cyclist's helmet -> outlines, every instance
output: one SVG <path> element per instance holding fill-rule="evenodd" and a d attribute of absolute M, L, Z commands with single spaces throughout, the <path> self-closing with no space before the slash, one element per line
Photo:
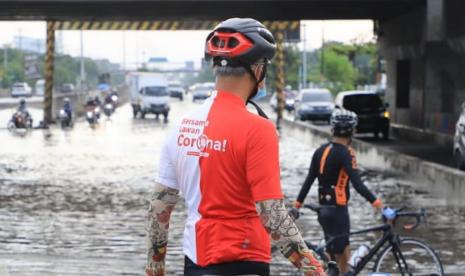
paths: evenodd
<path fill-rule="evenodd" d="M 70 99 L 68 98 L 64 98 L 64 103 L 70 103 Z"/>
<path fill-rule="evenodd" d="M 333 135 L 339 137 L 350 137 L 353 133 L 357 125 L 358 121 L 357 115 L 354 112 L 342 109 L 336 109 L 332 114 L 330 120 L 330 124 L 332 128 Z"/>
<path fill-rule="evenodd" d="M 258 88 L 258 84 L 263 80 L 266 74 L 266 64 L 273 58 L 276 48 L 276 43 L 274 38 L 270 31 L 262 24 L 256 20 L 249 18 L 231 18 L 221 23 L 208 35 L 206 40 L 205 55 L 206 60 L 213 60 L 213 66 L 244 67 L 250 73 L 257 83 L 257 85 L 250 98 L 256 94 Z M 264 63 L 263 75 L 257 79 L 251 68 L 252 64 Z"/>
<path fill-rule="evenodd" d="M 19 103 L 21 106 L 24 106 L 26 103 L 25 99 L 21 99 Z"/>

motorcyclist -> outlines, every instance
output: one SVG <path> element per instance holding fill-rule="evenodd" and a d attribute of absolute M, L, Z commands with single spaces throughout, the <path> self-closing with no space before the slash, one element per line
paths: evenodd
<path fill-rule="evenodd" d="M 27 108 L 25 99 L 21 99 L 19 103 L 19 105 L 17 109 L 18 112 L 20 112 L 28 117 L 29 117 L 29 113 Z"/>
<path fill-rule="evenodd" d="M 88 97 L 86 101 L 85 107 L 87 108 L 85 109 L 91 109 L 91 108 L 93 109 L 99 105 L 96 100 L 97 99 L 99 98 L 96 95 L 96 99 L 92 98 L 93 97 Z"/>
<path fill-rule="evenodd" d="M 100 99 L 98 95 L 96 95 L 94 99 L 95 104 L 98 106 L 102 105 L 101 104 L 101 103 Z"/>
<path fill-rule="evenodd" d="M 67 115 L 70 121 L 72 120 L 72 108 L 69 97 L 64 99 L 63 109 L 64 111 Z"/>
<path fill-rule="evenodd" d="M 114 94 L 110 93 L 107 93 L 105 96 L 104 100 L 104 104 L 111 103 L 109 104 L 113 104 L 112 95 Z"/>
<path fill-rule="evenodd" d="M 32 118 L 27 108 L 26 102 L 25 99 L 21 99 L 19 103 L 19 105 L 17 109 L 17 112 L 21 113 L 24 117 L 26 121 L 29 121 L 32 125 Z"/>

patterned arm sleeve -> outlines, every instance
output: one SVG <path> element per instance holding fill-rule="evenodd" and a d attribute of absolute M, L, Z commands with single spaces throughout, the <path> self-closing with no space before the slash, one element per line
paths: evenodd
<path fill-rule="evenodd" d="M 257 202 L 257 211 L 264 226 L 268 233 L 270 233 L 274 243 L 276 244 L 284 256 L 288 259 L 307 276 L 319 276 L 326 275 L 320 264 L 315 258 L 313 254 L 306 245 L 301 235 L 292 218 L 288 214 L 285 208 L 282 200 L 267 200 L 263 201 Z"/>
<path fill-rule="evenodd" d="M 145 271 L 147 276 L 161 276 L 165 275 L 165 257 L 167 248 L 169 223 L 172 210 L 173 210 L 178 200 L 179 196 L 178 197 L 179 190 L 167 187 L 157 183 L 151 199 L 148 215 L 148 221 L 147 238 L 148 246 L 147 265 Z"/>

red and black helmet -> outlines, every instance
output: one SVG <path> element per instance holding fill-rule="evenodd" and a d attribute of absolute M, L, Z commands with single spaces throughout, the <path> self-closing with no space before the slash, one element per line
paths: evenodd
<path fill-rule="evenodd" d="M 275 53 L 276 43 L 274 38 L 270 31 L 265 28 L 265 26 L 256 20 L 249 18 L 231 18 L 219 24 L 208 36 L 206 40 L 205 56 L 207 60 L 213 59 L 215 65 L 236 67 L 239 66 L 249 66 L 264 61 L 266 62 L 272 59 Z"/>

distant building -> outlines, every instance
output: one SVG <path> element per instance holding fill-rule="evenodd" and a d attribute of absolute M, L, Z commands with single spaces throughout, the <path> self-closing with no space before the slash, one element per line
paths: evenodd
<path fill-rule="evenodd" d="M 147 68 L 150 70 L 165 70 L 167 69 L 168 59 L 165 57 L 153 57 L 151 58 L 150 58 L 147 64 Z"/>

